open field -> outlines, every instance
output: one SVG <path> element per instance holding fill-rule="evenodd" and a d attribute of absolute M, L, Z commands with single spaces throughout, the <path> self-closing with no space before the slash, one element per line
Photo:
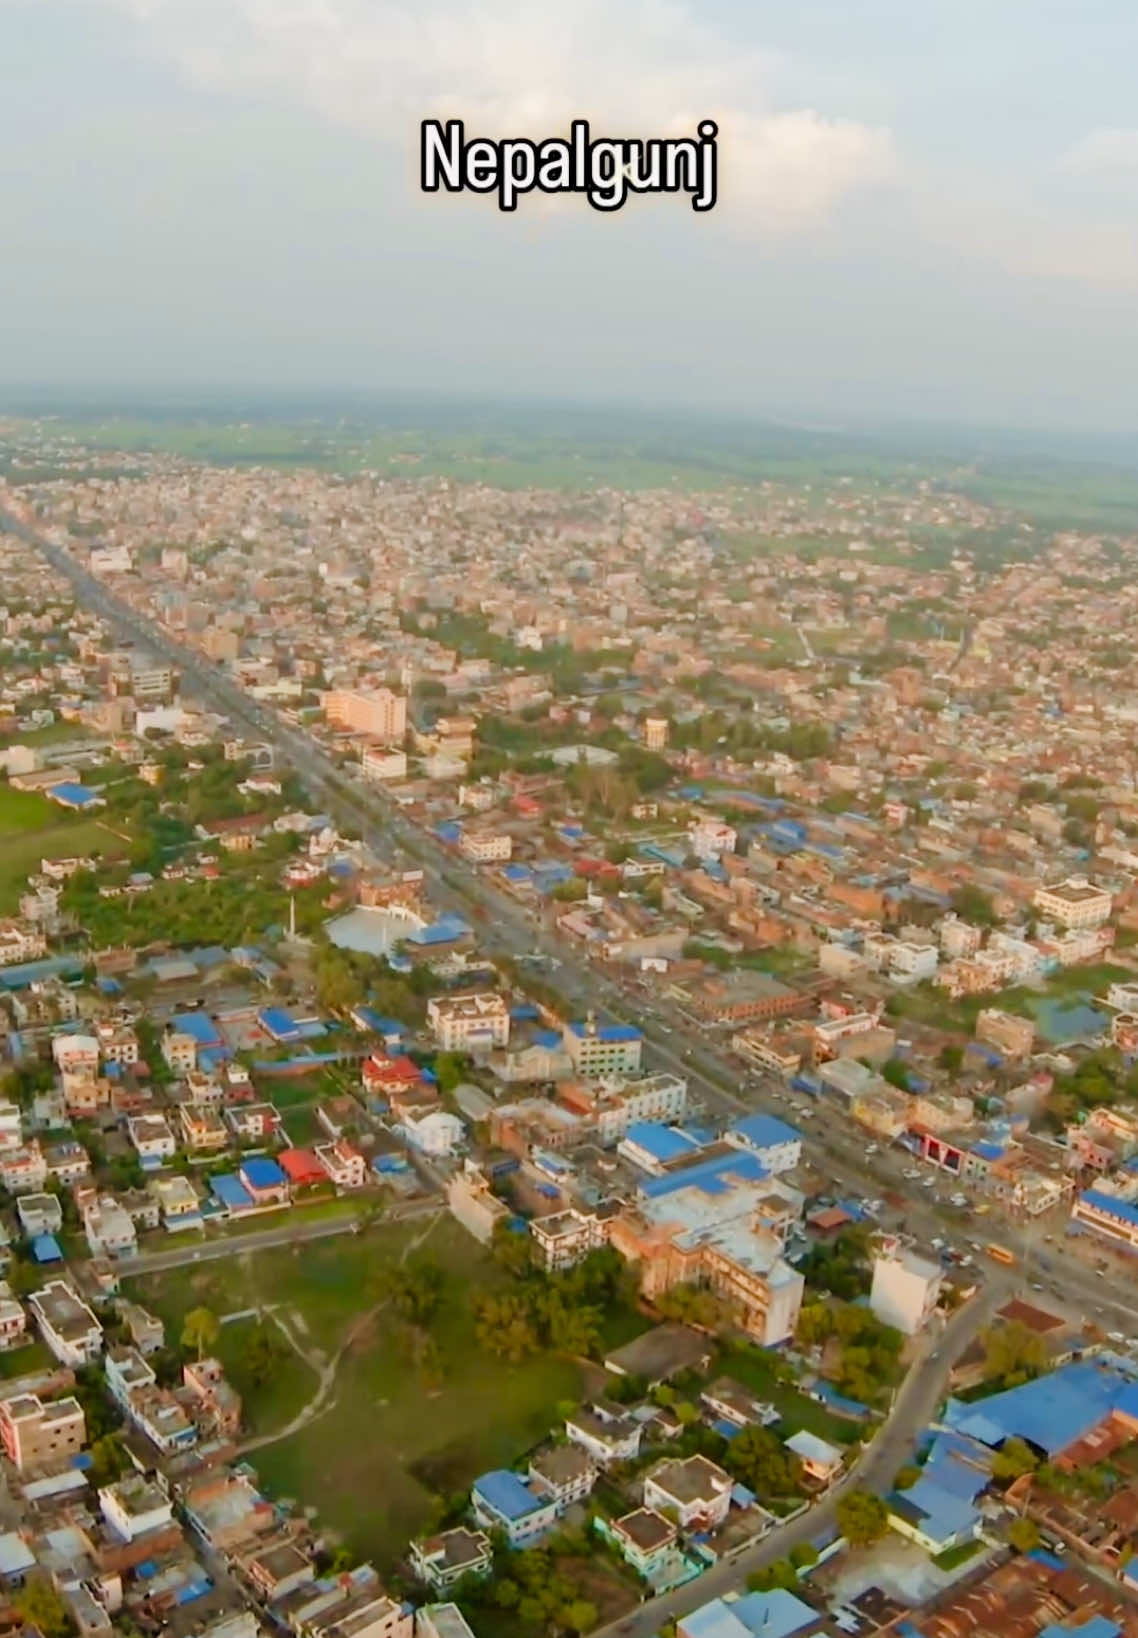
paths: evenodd
<path fill-rule="evenodd" d="M 804 1429 L 835 1444 L 846 1445 L 861 1437 L 865 1430 L 862 1424 L 835 1415 L 792 1386 L 782 1386 L 776 1379 L 774 1358 L 755 1348 L 745 1347 L 724 1352 L 718 1363 L 716 1370 L 739 1381 L 779 1411 L 787 1434 Z"/>
<path fill-rule="evenodd" d="M 251 1459 L 268 1493 L 317 1507 L 322 1522 L 356 1551 L 391 1565 L 409 1539 L 431 1520 L 435 1496 L 452 1497 L 487 1468 L 510 1464 L 546 1433 L 556 1416 L 558 1403 L 578 1396 L 581 1370 L 572 1362 L 546 1354 L 512 1367 L 489 1356 L 477 1345 L 468 1306 L 469 1292 L 500 1278 L 480 1247 L 447 1217 L 434 1224 L 424 1247 L 447 1271 L 446 1290 L 431 1332 L 438 1350 L 441 1382 L 413 1361 L 404 1327 L 383 1307 L 361 1321 L 380 1301 L 377 1273 L 423 1234 L 424 1224 L 385 1227 L 288 1251 L 236 1256 L 194 1272 L 149 1276 L 130 1282 L 132 1294 L 163 1318 L 176 1338 L 188 1308 L 205 1305 L 221 1316 L 259 1303 L 274 1303 L 319 1363 L 326 1362 L 352 1337 L 341 1361 L 329 1407 L 300 1432 L 252 1452 Z M 311 1371 L 266 1389 L 242 1383 L 241 1325 L 222 1329 L 221 1356 L 232 1361 L 235 1385 L 248 1395 L 248 1420 L 256 1433 L 283 1426 L 315 1389 Z"/>
<path fill-rule="evenodd" d="M 36 792 L 20 791 L 0 782 L 0 914 L 15 909 L 28 874 L 37 869 L 42 858 L 56 856 L 99 855 L 107 859 L 126 855 L 127 846 L 108 825 L 94 818 L 70 814 Z"/>

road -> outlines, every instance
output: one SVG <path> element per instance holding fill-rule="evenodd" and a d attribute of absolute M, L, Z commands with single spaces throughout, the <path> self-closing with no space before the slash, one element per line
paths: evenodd
<path fill-rule="evenodd" d="M 473 906 L 486 912 L 478 927 L 479 943 L 488 955 L 518 956 L 535 949 L 557 962 L 556 985 L 568 1007 L 581 1013 L 591 1005 L 638 1026 L 645 1036 L 646 1068 L 666 1069 L 687 1078 L 693 1098 L 723 1120 L 760 1108 L 789 1115 L 785 1084 L 772 1076 L 745 1072 L 723 1052 L 710 1031 L 689 1019 L 669 1002 L 637 992 L 631 981 L 620 982 L 542 924 L 539 918 L 427 833 L 414 827 L 389 796 L 359 788 L 315 741 L 243 691 L 219 668 L 172 637 L 164 627 L 112 592 L 69 553 L 11 513 L 0 512 L 0 531 L 10 531 L 38 550 L 73 584 L 83 605 L 96 611 L 112 626 L 163 657 L 180 671 L 191 690 L 283 753 L 331 815 L 358 829 L 365 843 L 380 858 L 413 862 L 423 869 L 434 903 L 469 914 Z M 1020 1255 L 1025 1283 L 1039 1284 L 1090 1320 L 1138 1329 L 1138 1302 L 1127 1301 L 1113 1280 L 1089 1278 L 1085 1269 L 1056 1266 L 1034 1272 L 1033 1261 L 1046 1262 L 1035 1241 L 1039 1231 L 1026 1232 L 1004 1222 L 954 1217 L 930 1194 L 903 1181 L 900 1172 L 911 1160 L 888 1150 L 869 1158 L 864 1137 L 840 1120 L 818 1121 L 816 1127 L 804 1121 L 804 1157 L 841 1194 L 903 1193 L 909 1196 L 904 1213 L 906 1230 L 927 1243 L 936 1236 L 957 1244 L 970 1235 L 983 1242 L 993 1234 Z"/>
<path fill-rule="evenodd" d="M 882 1493 L 890 1489 L 894 1475 L 912 1456 L 917 1436 L 930 1422 L 945 1394 L 951 1366 L 969 1347 L 1013 1287 L 1007 1277 L 1001 1277 L 951 1317 L 941 1334 L 927 1338 L 897 1393 L 889 1418 L 844 1479 L 816 1506 L 735 1555 L 720 1561 L 692 1584 L 642 1604 L 634 1614 L 597 1631 L 592 1638 L 651 1638 L 663 1623 L 682 1616 L 716 1598 L 739 1589 L 749 1575 L 786 1556 L 795 1547 L 818 1538 L 835 1524 L 837 1503 L 848 1489 L 862 1487 Z"/>
<path fill-rule="evenodd" d="M 357 1231 L 357 1218 L 343 1217 L 290 1224 L 285 1222 L 271 1229 L 231 1235 L 223 1238 L 179 1246 L 167 1251 L 142 1253 L 132 1258 L 120 1258 L 116 1268 L 126 1277 L 155 1273 L 257 1251 L 290 1247 Z M 385 1224 L 406 1221 L 438 1211 L 439 1201 L 432 1199 L 410 1203 L 386 1212 L 379 1221 Z"/>

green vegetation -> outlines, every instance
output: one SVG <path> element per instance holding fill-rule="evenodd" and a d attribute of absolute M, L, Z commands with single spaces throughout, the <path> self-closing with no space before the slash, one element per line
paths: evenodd
<path fill-rule="evenodd" d="M 796 1387 L 793 1369 L 770 1351 L 744 1344 L 727 1346 L 717 1361 L 716 1370 L 736 1379 L 763 1401 L 772 1404 L 780 1415 L 780 1430 L 785 1436 L 804 1429 L 837 1445 L 848 1445 L 857 1440 L 863 1431 L 861 1425 L 834 1414 Z"/>
<path fill-rule="evenodd" d="M 339 1357 L 334 1394 L 325 1411 L 292 1437 L 263 1446 L 252 1458 L 269 1493 L 317 1506 L 324 1525 L 354 1551 L 391 1566 L 410 1536 L 437 1523 L 458 1493 L 487 1468 L 510 1464 L 550 1429 L 560 1404 L 580 1397 L 580 1366 L 545 1349 L 516 1364 L 491 1356 L 478 1342 L 471 1298 L 509 1288 L 511 1280 L 460 1227 L 444 1217 L 432 1225 L 420 1261 L 412 1249 L 408 1261 L 413 1277 L 438 1266 L 437 1300 L 425 1327 L 399 1313 L 398 1280 L 393 1267 L 424 1231 L 423 1225 L 383 1226 L 330 1241 L 203 1265 L 190 1274 L 154 1275 L 131 1283 L 133 1294 L 166 1321 L 170 1333 L 179 1336 L 188 1311 L 205 1306 L 221 1318 L 271 1298 L 287 1328 L 315 1362 Z M 316 1389 L 313 1371 L 291 1348 L 264 1383 L 249 1380 L 250 1321 L 222 1324 L 217 1350 L 244 1398 L 253 1431 L 273 1432 L 294 1417 Z"/>
<path fill-rule="evenodd" d="M 836 1504 L 837 1523 L 848 1543 L 855 1547 L 872 1545 L 884 1536 L 888 1528 L 888 1510 L 883 1500 L 872 1492 L 856 1489 L 845 1493 Z"/>
<path fill-rule="evenodd" d="M 867 1309 L 851 1303 L 817 1302 L 803 1307 L 799 1317 L 798 1338 L 807 1347 L 840 1345 L 838 1365 L 832 1374 L 834 1383 L 841 1393 L 867 1405 L 877 1402 L 899 1376 L 903 1338 L 900 1332 L 882 1322 Z"/>
<path fill-rule="evenodd" d="M 1013 1520 L 1007 1530 L 1007 1542 L 1020 1553 L 1030 1552 L 1039 1547 L 1041 1540 L 1039 1528 L 1031 1518 L 1020 1517 Z"/>
<path fill-rule="evenodd" d="M 957 1569 L 970 1560 L 983 1550 L 984 1544 L 980 1539 L 970 1539 L 947 1549 L 943 1552 L 933 1556 L 932 1561 L 941 1571 L 950 1572 Z"/>
<path fill-rule="evenodd" d="M 21 791 L 0 780 L 0 914 L 14 911 L 29 874 L 38 870 L 43 857 L 97 857 L 108 861 L 127 856 L 131 838 L 105 820 L 70 813 L 36 792 Z"/>
<path fill-rule="evenodd" d="M 843 1230 L 831 1243 L 817 1242 L 802 1260 L 799 1267 L 809 1287 L 818 1292 L 828 1293 L 847 1302 L 868 1293 L 871 1282 L 870 1255 L 870 1233 L 864 1226 L 854 1226 Z"/>

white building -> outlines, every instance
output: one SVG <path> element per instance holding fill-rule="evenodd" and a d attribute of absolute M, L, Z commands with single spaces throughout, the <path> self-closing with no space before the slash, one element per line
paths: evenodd
<path fill-rule="evenodd" d="M 375 747 L 369 747 L 364 750 L 361 761 L 361 767 L 364 777 L 375 781 L 402 780 L 406 778 L 408 765 L 406 753 L 402 750 L 386 750 Z"/>
<path fill-rule="evenodd" d="M 686 1112 L 688 1088 L 686 1079 L 668 1072 L 660 1072 L 629 1080 L 614 1078 L 605 1080 L 594 1096 L 594 1113 L 597 1141 L 604 1146 L 619 1142 L 633 1126 L 643 1122 L 671 1123 L 680 1120 Z"/>
<path fill-rule="evenodd" d="M 196 1070 L 197 1056 L 197 1043 L 194 1037 L 190 1034 L 174 1030 L 170 1030 L 163 1035 L 161 1045 L 162 1055 L 171 1072 L 177 1076 L 185 1076 Z"/>
<path fill-rule="evenodd" d="M 889 974 L 895 981 L 907 983 L 930 979 L 935 975 L 939 962 L 938 948 L 932 944 L 926 945 L 899 939 L 893 942 L 890 951 Z"/>
<path fill-rule="evenodd" d="M 431 997 L 427 1005 L 427 1020 L 442 1050 L 470 1053 L 504 1047 L 508 1044 L 510 1029 L 510 1016 L 507 1001 L 494 991 Z"/>
<path fill-rule="evenodd" d="M 940 1267 L 908 1250 L 885 1251 L 875 1258 L 870 1299 L 871 1310 L 878 1319 L 907 1335 L 915 1335 L 926 1325 L 936 1307 L 943 1281 L 943 1272 Z"/>
<path fill-rule="evenodd" d="M 112 1195 L 104 1194 L 85 1206 L 83 1213 L 84 1230 L 92 1255 L 113 1257 L 133 1256 L 137 1249 L 137 1236 L 134 1222 L 130 1214 Z"/>
<path fill-rule="evenodd" d="M 549 1272 L 559 1271 L 571 1266 L 607 1242 L 606 1221 L 593 1213 L 569 1209 L 531 1220 L 530 1230 L 539 1263 Z"/>
<path fill-rule="evenodd" d="M 644 1505 L 675 1519 L 681 1528 L 701 1532 L 714 1530 L 724 1523 L 730 1508 L 733 1482 L 730 1476 L 705 1456 L 694 1455 L 684 1459 L 666 1460 L 650 1472 L 644 1480 L 643 1497 Z"/>
<path fill-rule="evenodd" d="M 176 1139 L 165 1118 L 159 1115 L 129 1116 L 127 1124 L 129 1137 L 141 1160 L 155 1165 L 172 1158 L 178 1152 Z"/>
<path fill-rule="evenodd" d="M 1107 890 L 1094 886 L 1084 877 L 1071 877 L 1054 887 L 1040 886 L 1034 894 L 1033 904 L 1043 917 L 1068 928 L 1081 929 L 1097 927 L 1109 919 L 1113 906 L 1112 896 Z"/>
<path fill-rule="evenodd" d="M 738 832 L 731 826 L 714 818 L 701 818 L 688 826 L 688 838 L 691 851 L 700 859 L 718 858 L 725 854 L 735 853 Z"/>
<path fill-rule="evenodd" d="M 121 1540 L 130 1542 L 148 1533 L 168 1526 L 173 1520 L 173 1503 L 158 1484 L 139 1475 L 133 1475 L 99 1490 L 99 1505 L 104 1518 Z"/>
<path fill-rule="evenodd" d="M 465 1136 L 462 1120 L 448 1111 L 435 1110 L 417 1119 L 407 1115 L 402 1122 L 401 1129 L 408 1143 L 429 1157 L 444 1158 L 453 1155 Z"/>
<path fill-rule="evenodd" d="M 9 965 L 36 959 L 44 955 L 47 947 L 43 932 L 37 927 L 30 927 L 10 918 L 2 918 L 0 922 L 0 966 Z"/>
<path fill-rule="evenodd" d="M 99 1042 L 94 1036 L 82 1034 L 58 1034 L 53 1037 L 51 1045 L 54 1062 L 62 1073 L 97 1074 L 100 1062 Z"/>
<path fill-rule="evenodd" d="M 724 1135 L 728 1143 L 754 1154 L 768 1173 L 776 1174 L 794 1169 L 800 1163 L 802 1146 L 801 1134 L 793 1127 L 771 1115 L 759 1113 L 739 1119 Z"/>
<path fill-rule="evenodd" d="M 469 860 L 476 863 L 503 862 L 508 861 L 512 855 L 512 837 L 506 832 L 470 832 L 464 831 L 460 841 L 460 851 Z"/>
<path fill-rule="evenodd" d="M 629 1024 L 599 1025 L 591 1015 L 583 1021 L 568 1023 L 563 1033 L 564 1042 L 575 1072 L 586 1078 L 637 1075 L 641 1066 L 643 1039 L 642 1032 Z M 667 1118 L 638 1116 L 634 1118 Z"/>
<path fill-rule="evenodd" d="M 63 1279 L 52 1280 L 28 1298 L 29 1307 L 46 1344 L 54 1355 L 65 1365 L 75 1368 L 91 1363 L 99 1357 L 103 1342 L 102 1329 L 93 1313 Z"/>

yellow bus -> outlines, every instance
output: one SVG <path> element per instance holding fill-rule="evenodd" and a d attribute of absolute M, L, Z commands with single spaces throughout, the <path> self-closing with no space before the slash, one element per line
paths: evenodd
<path fill-rule="evenodd" d="M 1016 1256 L 1006 1248 L 996 1243 L 990 1243 L 985 1248 L 986 1254 L 995 1261 L 1010 1266 L 1016 1263 Z"/>

